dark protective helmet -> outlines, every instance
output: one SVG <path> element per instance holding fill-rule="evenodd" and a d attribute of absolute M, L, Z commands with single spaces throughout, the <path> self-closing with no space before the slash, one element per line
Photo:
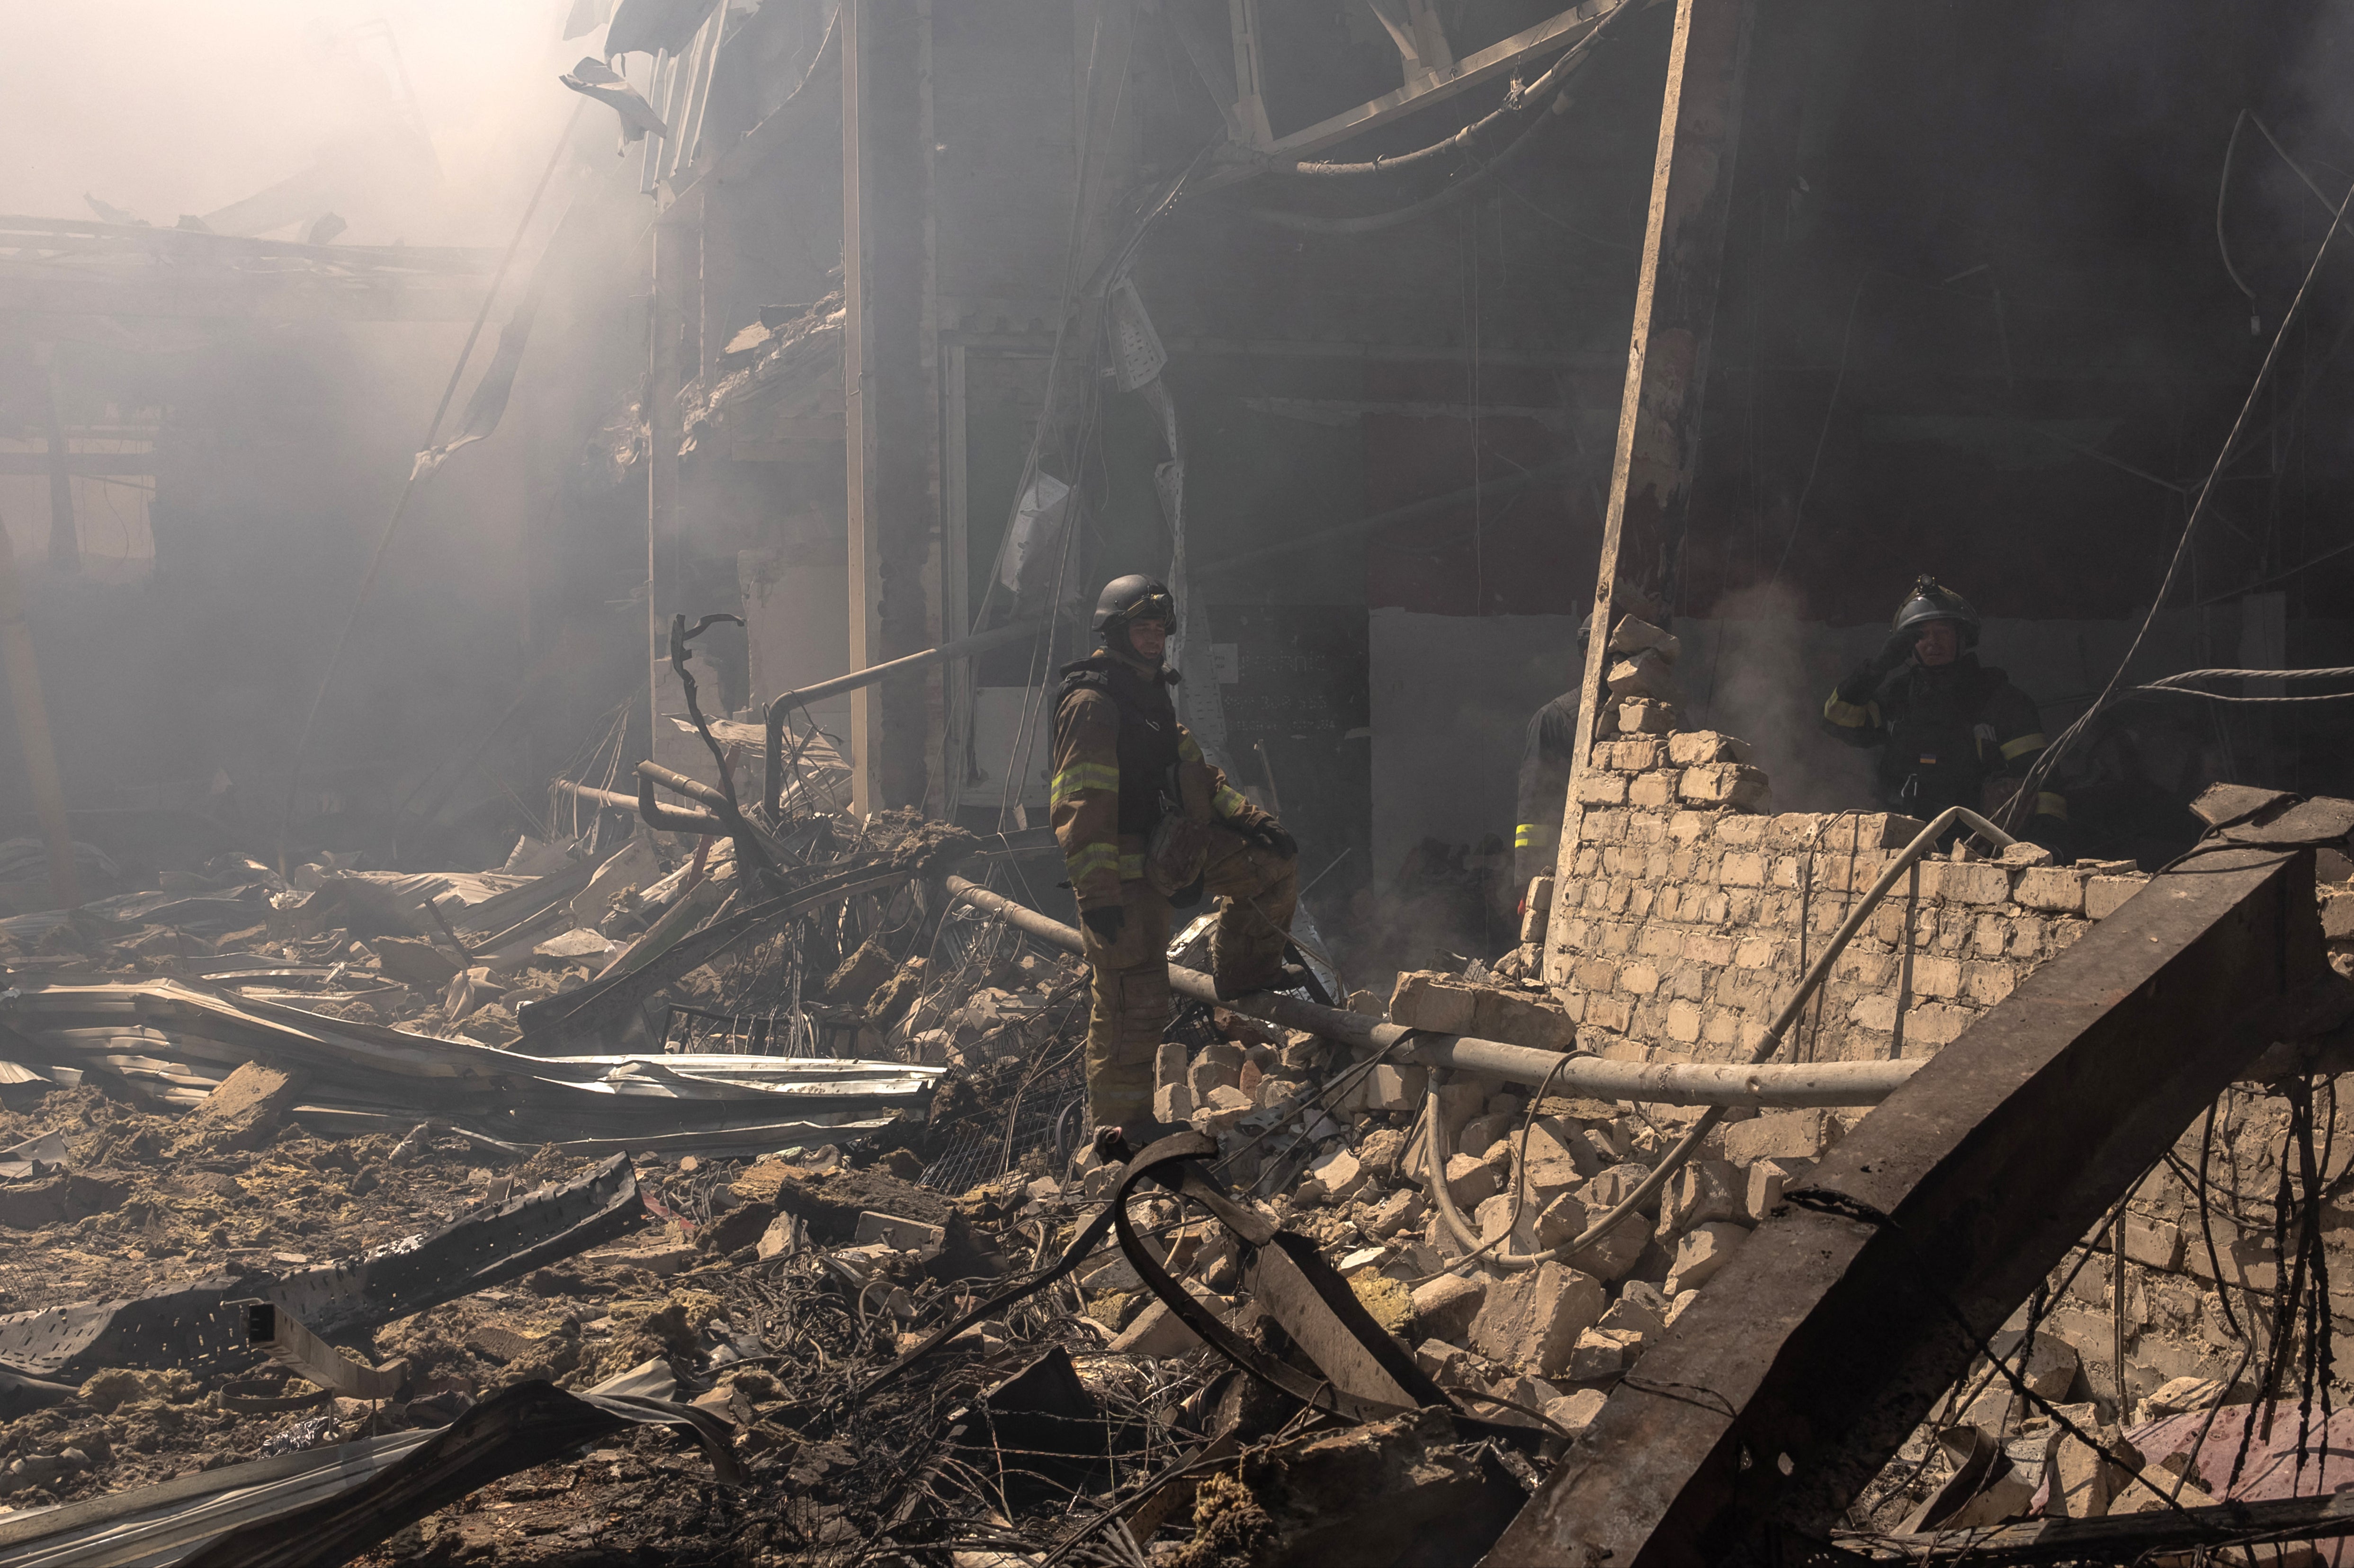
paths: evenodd
<path fill-rule="evenodd" d="M 1901 632 L 1940 620 L 1955 621 L 1958 627 L 1960 644 L 1965 651 L 1976 648 L 1981 625 L 1976 611 L 1964 598 L 1939 584 L 1933 576 L 1921 575 L 1892 620 L 1892 630 Z"/>
<path fill-rule="evenodd" d="M 1117 631 L 1136 619 L 1153 619 L 1174 624 L 1173 601 L 1167 587 L 1159 580 L 1139 574 L 1129 574 L 1112 580 L 1101 589 L 1092 625 L 1099 640 L 1108 641 Z"/>

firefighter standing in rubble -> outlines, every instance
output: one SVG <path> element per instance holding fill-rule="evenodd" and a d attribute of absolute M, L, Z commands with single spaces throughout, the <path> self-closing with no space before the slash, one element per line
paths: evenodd
<path fill-rule="evenodd" d="M 1852 746 L 1882 747 L 1877 778 L 1878 797 L 1889 808 L 1925 821 L 1957 804 L 1999 821 L 2047 744 L 2036 705 L 1999 670 L 1981 666 L 1976 654 L 1980 620 L 1967 600 L 1925 574 L 1899 607 L 1882 652 L 1837 684 L 1822 710 L 1827 730 Z M 2011 832 L 2062 853 L 2066 848 L 2067 804 L 2061 794 L 2041 789 Z"/>
<path fill-rule="evenodd" d="M 1295 842 L 1275 819 L 1235 792 L 1177 718 L 1170 690 L 1180 677 L 1161 662 L 1174 607 L 1165 586 L 1134 574 L 1106 585 L 1093 619 L 1101 649 L 1065 669 L 1054 725 L 1052 820 L 1081 914 L 1085 952 L 1092 972 L 1092 1008 L 1086 1057 L 1089 1111 L 1095 1126 L 1150 1131 L 1154 1057 L 1170 1013 L 1166 964 L 1172 906 L 1196 903 L 1204 890 L 1223 899 L 1210 949 L 1221 996 L 1273 989 L 1285 980 L 1284 956 L 1298 894 Z"/>

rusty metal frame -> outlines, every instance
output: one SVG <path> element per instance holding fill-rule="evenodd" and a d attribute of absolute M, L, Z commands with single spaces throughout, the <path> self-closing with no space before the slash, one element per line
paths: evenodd
<path fill-rule="evenodd" d="M 371 1400 L 396 1399 L 408 1380 L 408 1363 L 405 1357 L 377 1367 L 348 1356 L 314 1334 L 293 1313 L 267 1299 L 229 1303 L 245 1307 L 247 1343 L 322 1389 L 337 1395 Z"/>
<path fill-rule="evenodd" d="M 2161 874 L 1947 1046 L 1824 1159 L 1814 1183 L 1891 1216 L 1889 1228 L 1813 1211 L 1786 1210 L 1766 1220 L 1620 1388 L 1486 1560 L 1492 1564 L 1635 1565 L 1772 1559 L 1799 1539 L 1825 1543 L 1845 1506 L 1880 1469 L 1975 1353 L 1955 1316 L 1982 1340 L 2187 1125 L 2276 1039 L 2327 1024 L 2345 1006 L 2344 989 L 2325 964 L 2309 852 L 2221 846 Z"/>

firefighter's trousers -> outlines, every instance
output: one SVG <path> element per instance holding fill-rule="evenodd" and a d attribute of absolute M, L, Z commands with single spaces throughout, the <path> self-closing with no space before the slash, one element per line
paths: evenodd
<path fill-rule="evenodd" d="M 1155 1054 L 1171 1013 L 1166 954 L 1173 917 L 1170 902 L 1140 878 L 1119 885 L 1126 920 L 1117 941 L 1107 944 L 1083 925 L 1085 955 L 1092 970 L 1092 1007 L 1086 1054 L 1089 1116 L 1096 1126 L 1130 1124 L 1151 1117 Z M 1298 895 L 1297 861 L 1248 843 L 1225 829 L 1214 830 L 1204 888 L 1221 900 L 1211 946 L 1216 976 L 1230 993 L 1266 989 L 1278 980 Z"/>

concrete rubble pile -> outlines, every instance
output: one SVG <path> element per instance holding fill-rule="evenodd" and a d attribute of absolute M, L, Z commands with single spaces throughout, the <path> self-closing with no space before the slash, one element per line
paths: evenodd
<path fill-rule="evenodd" d="M 1730 1264 L 1887 1092 L 1777 1106 L 1770 1079 L 1638 1101 L 1570 1087 L 1604 1066 L 1724 1061 L 1761 1004 L 1796 997 L 1797 964 L 1740 955 L 1777 930 L 1772 896 L 1825 932 L 1811 877 L 1836 860 L 1850 896 L 1921 824 L 1868 817 L 1821 856 L 1816 822 L 1761 815 L 1729 737 L 1651 733 L 1669 662 L 1658 642 L 1589 783 L 1586 892 L 1495 963 L 1409 971 L 1337 1012 L 1283 999 L 1180 1000 L 1156 1061 L 1155 1113 L 1195 1138 L 1150 1169 L 1084 1125 L 1085 969 L 1053 921 L 1015 919 L 959 876 L 1009 851 L 916 819 L 760 818 L 738 832 L 648 829 L 606 847 L 523 844 L 500 873 L 397 875 L 320 857 L 281 879 L 242 862 L 262 917 L 227 930 L 208 902 L 11 927 L 0 1041 L 0 1561 L 753 1563 L 1394 1563 L 1442 1532 L 1467 1563 L 1501 1532 Z M 2026 1393 L 1980 1359 L 1858 1502 L 1850 1522 L 1885 1537 L 2159 1507 L 2137 1475 L 2219 1499 L 2285 1496 L 2296 1486 L 2295 1416 L 2254 1424 L 2252 1462 L 2232 1476 L 2283 1289 L 2271 1208 L 2288 1126 L 2275 1093 L 2237 1086 L 1992 1342 Z M 1936 1006 L 1947 943 L 1998 939 L 2014 981 L 2066 947 L 2043 863 L 2012 854 L 1927 862 L 1908 984 Z M 1846 1054 L 1869 1047 L 1880 954 L 1909 940 L 1880 920 L 1835 969 Z M 1705 802 L 1647 781 L 1702 751 L 1730 783 Z M 2343 884 L 2321 890 L 2337 972 L 2354 970 Z M 1686 925 L 1729 945 L 1650 956 L 1641 933 Z M 1447 1053 L 1502 1042 L 1519 1065 L 1490 1075 Z"/>
<path fill-rule="evenodd" d="M 1388 1548 L 1384 1534 L 1465 1510 L 1503 1522 L 1557 1452 L 1840 1121 L 1820 1112 L 1776 1113 L 1727 1127 L 1684 1183 L 1600 1245 L 1530 1273 L 1470 1264 L 1433 1208 L 1418 1118 L 1436 1086 L 1450 1196 L 1490 1235 L 1510 1220 L 1515 1179 L 1527 1193 L 1516 1245 L 1534 1245 L 1632 1185 L 1690 1114 L 1554 1097 L 1534 1107 L 1498 1083 L 1370 1062 L 1339 1043 L 1219 1007 L 1186 1004 L 1160 1055 L 1161 1110 L 1219 1140 L 1213 1171 L 1269 1220 L 1310 1240 L 1368 1313 L 1456 1404 L 1362 1426 L 1320 1425 L 1232 1372 L 1107 1240 L 1053 1289 L 981 1320 L 870 1400 L 861 1386 L 1001 1282 L 1054 1257 L 1102 1206 L 1114 1177 L 1078 1126 L 1085 969 L 972 908 L 942 910 L 925 954 L 860 942 L 810 980 L 804 1028 L 938 1082 L 769 1153 L 632 1150 L 623 1221 L 564 1231 L 500 1278 L 415 1312 L 323 1330 L 344 1360 L 322 1383 L 228 1331 L 186 1345 L 146 1330 L 157 1300 L 235 1325 L 246 1301 L 327 1314 L 335 1281 L 430 1248 L 432 1235 L 598 1180 L 608 1139 L 519 1142 L 459 1113 L 414 1124 L 332 1090 L 336 1072 L 399 1037 L 555 1074 L 585 1058 L 535 1057 L 510 1004 L 583 992 L 614 968 L 580 933 L 627 941 L 661 922 L 661 843 L 638 836 L 617 855 L 514 878 L 398 878 L 314 863 L 270 897 L 270 917 L 224 940 L 181 934 L 167 963 L 70 924 L 10 976 L 0 1221 L 21 1242 L 0 1266 L 2 1543 L 68 1563 L 110 1525 L 80 1515 L 178 1517 L 146 1496 L 303 1455 L 419 1441 L 539 1383 L 585 1393 L 660 1361 L 679 1403 L 726 1419 L 744 1485 L 723 1485 L 684 1426 L 626 1429 L 406 1521 L 389 1502 L 372 1561 L 539 1561 L 586 1549 L 681 1553 L 724 1538 L 761 1542 L 747 1561 L 817 1561 L 846 1542 L 995 1540 L 981 1551 L 1044 1551 L 1075 1499 L 1112 1499 L 1214 1442 L 1240 1456 L 1228 1473 L 1150 1489 L 1123 1528 L 1171 1562 L 1214 1562 L 1237 1531 L 1267 1562 Z M 1388 1002 L 1359 992 L 1355 1008 L 1418 1028 L 1483 1030 L 1564 1051 L 1575 1031 L 1540 987 L 1478 970 L 1406 974 Z M 1135 1202 L 1193 1298 L 1261 1343 L 1281 1342 L 1244 1287 L 1236 1237 L 1161 1196 Z M 709 1079 L 689 1108 L 769 1069 L 839 1060 L 697 1054 L 685 1009 L 725 1013 L 742 978 L 707 965 L 673 1000 L 665 1062 Z M 1037 1383 L 1063 1423 L 1039 1478 L 973 1489 L 975 1419 L 1004 1447 Z M 552 874 L 581 885 L 534 940 L 492 944 L 474 908 Z M 1352 1478 L 1372 1463 L 1399 1482 L 1394 1513 L 1341 1507 Z M 52 1326 L 99 1315 L 112 1323 L 73 1354 L 54 1353 Z M 94 997 L 120 1004 L 143 1045 L 88 1023 Z M 189 1562 L 242 1540 L 233 1528 L 184 1542 Z M 363 1396 L 334 1386 L 349 1369 L 382 1378 Z M 574 915 L 593 892 L 612 935 Z M 1482 1422 L 1523 1434 L 1501 1449 Z"/>

